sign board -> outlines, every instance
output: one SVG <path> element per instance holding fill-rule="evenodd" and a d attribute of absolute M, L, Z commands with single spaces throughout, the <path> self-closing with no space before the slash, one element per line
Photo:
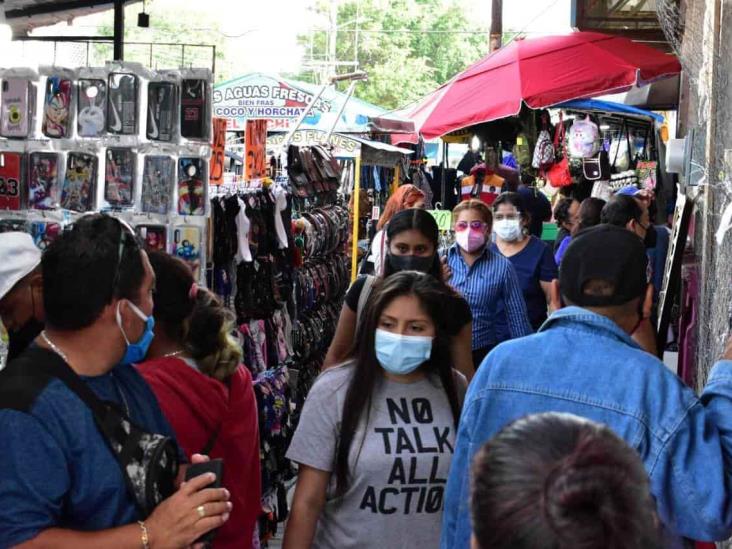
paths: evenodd
<path fill-rule="evenodd" d="M 219 185 L 224 182 L 225 160 L 225 148 L 227 123 L 225 119 L 219 118 L 213 118 L 213 137 L 212 150 L 209 169 L 209 183 L 213 185 Z"/>
<path fill-rule="evenodd" d="M 227 119 L 229 131 L 244 131 L 247 120 L 259 119 L 269 121 L 269 131 L 287 131 L 297 120 L 316 94 L 296 86 L 283 80 L 263 75 L 256 74 L 240 78 L 214 86 L 213 99 L 213 116 Z M 329 112 L 332 108 L 331 102 L 321 98 L 314 104 L 310 114 L 315 114 Z"/>
<path fill-rule="evenodd" d="M 333 134 L 327 140 L 327 132 L 318 130 L 299 130 L 294 133 L 290 144 L 298 146 L 327 145 L 333 147 L 333 155 L 337 158 L 354 158 L 360 154 L 361 144 L 357 141 L 346 136 L 338 134 Z M 286 134 L 271 134 L 267 139 L 267 146 L 270 148 L 277 148 L 282 147 Z"/>
<path fill-rule="evenodd" d="M 261 179 L 267 176 L 266 144 L 267 138 L 267 120 L 250 120 L 246 122 L 245 143 L 245 178 L 248 180 Z"/>
<path fill-rule="evenodd" d="M 438 226 L 438 230 L 442 232 L 446 232 L 452 230 L 452 211 L 448 210 L 428 210 L 428 213 L 432 215 L 436 222 Z"/>

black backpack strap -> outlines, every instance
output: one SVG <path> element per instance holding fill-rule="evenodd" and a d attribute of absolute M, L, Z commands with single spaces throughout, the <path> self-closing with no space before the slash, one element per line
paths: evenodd
<path fill-rule="evenodd" d="M 107 409 L 98 396 L 94 393 L 59 355 L 53 351 L 36 346 L 28 349 L 24 355 L 32 365 L 32 368 L 49 376 L 60 380 L 84 402 L 90 409 L 98 421 L 103 423 L 107 416 Z"/>

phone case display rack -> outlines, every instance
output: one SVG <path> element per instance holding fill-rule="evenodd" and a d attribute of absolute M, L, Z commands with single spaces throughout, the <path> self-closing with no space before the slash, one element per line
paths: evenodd
<path fill-rule="evenodd" d="M 63 227 L 85 213 L 103 211 L 125 220 L 133 227 L 148 249 L 165 250 L 187 261 L 201 281 L 204 275 L 208 205 L 207 197 L 211 131 L 211 72 L 207 69 L 149 71 L 138 64 L 114 62 L 99 68 L 42 67 L 36 72 L 26 68 L 0 70 L 0 230 L 23 230 L 31 233 L 39 247 L 44 248 L 57 236 Z"/>
<path fill-rule="evenodd" d="M 219 188 L 211 199 L 213 246 L 213 289 L 235 312 L 245 363 L 252 373 L 259 412 L 264 517 L 259 524 L 262 541 L 271 538 L 288 515 L 287 486 L 296 473 L 285 455 L 307 393 L 319 372 L 334 331 L 349 281 L 346 248 L 349 232 L 348 211 L 341 206 L 337 190 L 341 170 L 326 150 L 316 151 L 291 150 L 290 154 L 306 159 L 310 168 L 305 176 L 299 175 L 296 184 L 289 177 L 280 177 L 270 184 L 256 189 L 244 184 Z"/>

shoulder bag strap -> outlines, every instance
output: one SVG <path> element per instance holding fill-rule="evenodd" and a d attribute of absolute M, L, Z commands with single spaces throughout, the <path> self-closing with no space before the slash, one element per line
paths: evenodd
<path fill-rule="evenodd" d="M 354 335 L 357 335 L 362 321 L 363 312 L 371 292 L 374 284 L 376 280 L 375 276 L 368 275 L 365 281 L 360 294 L 358 303 L 357 308 L 357 320 L 356 331 Z"/>
<path fill-rule="evenodd" d="M 215 445 L 222 426 L 220 424 L 219 426 L 210 437 L 205 446 L 201 449 L 200 454 L 208 456 L 213 449 Z"/>

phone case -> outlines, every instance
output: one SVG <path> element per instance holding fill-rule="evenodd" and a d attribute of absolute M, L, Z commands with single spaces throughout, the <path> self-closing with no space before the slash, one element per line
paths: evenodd
<path fill-rule="evenodd" d="M 28 205 L 30 209 L 50 210 L 56 208 L 56 198 L 58 190 L 58 155 L 54 153 L 42 152 L 34 152 L 29 155 L 29 173 L 28 182 L 29 184 Z"/>
<path fill-rule="evenodd" d="M 0 155 L 0 209 L 5 210 L 21 210 L 21 193 L 22 169 L 22 154 L 18 153 L 2 152 Z"/>
<path fill-rule="evenodd" d="M 44 251 L 60 234 L 63 229 L 59 223 L 51 222 L 33 222 L 31 225 L 31 234 L 37 247 Z"/>
<path fill-rule="evenodd" d="M 55 138 L 65 138 L 69 136 L 70 130 L 69 124 L 70 120 L 72 85 L 71 80 L 65 79 L 55 76 L 49 76 L 46 81 L 46 85 L 42 126 L 42 133 L 48 137 Z"/>
<path fill-rule="evenodd" d="M 135 171 L 136 156 L 131 149 L 119 148 L 108 148 L 105 157 L 105 189 L 104 196 L 106 201 L 113 207 L 129 207 L 133 205 L 134 199 Z"/>
<path fill-rule="evenodd" d="M 142 203 L 141 208 L 143 212 L 148 213 L 167 214 L 170 208 L 171 198 L 174 181 L 174 175 L 175 167 L 173 158 L 166 156 L 146 156 L 144 164 L 142 188 Z"/>
<path fill-rule="evenodd" d="M 136 233 L 143 242 L 144 249 L 148 252 L 153 251 L 166 251 L 167 233 L 167 228 L 163 225 L 138 225 L 135 229 Z"/>
<path fill-rule="evenodd" d="M 67 158 L 65 177 L 63 182 L 60 206 L 65 209 L 80 212 L 85 212 L 93 209 L 96 184 L 97 157 L 89 154 L 74 152 L 70 152 Z"/>
<path fill-rule="evenodd" d="M 110 133 L 128 135 L 137 133 L 137 102 L 138 80 L 137 76 L 126 73 L 111 73 L 109 77 L 108 98 L 108 110 L 107 117 L 108 129 Z"/>
<path fill-rule="evenodd" d="M 195 278 L 199 279 L 201 255 L 201 228 L 193 226 L 179 226 L 174 229 L 172 253 L 173 255 L 182 259 L 188 263 L 192 270 Z"/>
<path fill-rule="evenodd" d="M 80 79 L 78 84 L 79 88 L 78 93 L 78 104 L 77 127 L 78 134 L 82 137 L 97 137 L 101 136 L 105 133 L 106 119 L 107 85 L 105 81 L 100 79 Z"/>
<path fill-rule="evenodd" d="M 181 101 L 180 118 L 181 136 L 186 138 L 203 139 L 208 137 L 204 127 L 206 115 L 207 87 L 207 81 L 200 79 L 183 79 L 181 89 Z"/>
<path fill-rule="evenodd" d="M 30 91 L 31 85 L 28 80 L 17 78 L 10 78 L 2 81 L 2 90 L 0 94 L 0 135 L 7 137 L 18 137 L 23 138 L 28 137 L 30 126 Z"/>
<path fill-rule="evenodd" d="M 148 103 L 147 126 L 146 134 L 148 138 L 152 140 L 170 142 L 173 138 L 175 117 L 175 104 L 177 92 L 177 88 L 175 84 L 170 82 L 153 82 L 148 85 Z"/>
<path fill-rule="evenodd" d="M 178 165 L 178 213 L 181 215 L 205 215 L 205 194 L 204 179 L 205 161 L 200 158 L 188 158 L 180 157 Z"/>

